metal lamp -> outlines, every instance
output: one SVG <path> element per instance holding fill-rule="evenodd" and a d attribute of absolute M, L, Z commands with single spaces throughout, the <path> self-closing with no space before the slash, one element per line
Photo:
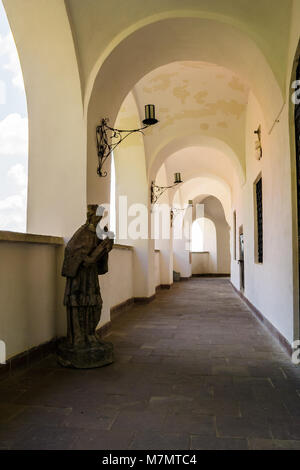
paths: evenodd
<path fill-rule="evenodd" d="M 179 184 L 183 182 L 181 178 L 181 174 L 182 173 L 178 172 L 174 174 L 174 184 L 169 186 L 165 186 L 163 187 L 156 185 L 154 181 L 152 181 L 151 186 L 151 204 L 155 204 L 164 192 L 169 189 L 173 188 Z"/>
<path fill-rule="evenodd" d="M 103 177 L 107 176 L 107 172 L 103 170 L 103 166 L 105 162 L 110 155 L 119 144 L 126 138 L 131 134 L 139 132 L 143 133 L 143 130 L 159 122 L 155 116 L 155 107 L 152 103 L 145 106 L 145 119 L 141 122 L 143 122 L 144 126 L 138 129 L 128 130 L 122 130 L 113 128 L 108 125 L 108 118 L 102 119 L 100 125 L 96 127 L 96 136 L 97 148 L 98 162 L 97 173 L 99 177 Z M 106 131 L 111 131 L 111 135 L 109 139 Z M 114 142 L 113 139 L 117 139 Z"/>

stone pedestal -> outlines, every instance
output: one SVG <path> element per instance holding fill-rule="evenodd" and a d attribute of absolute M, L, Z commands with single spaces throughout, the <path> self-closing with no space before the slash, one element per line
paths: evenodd
<path fill-rule="evenodd" d="M 57 354 L 57 358 L 60 365 L 73 368 L 84 369 L 102 367 L 111 364 L 113 361 L 113 344 L 109 342 L 98 341 L 90 345 L 85 345 L 81 347 L 76 346 L 76 348 L 72 347 L 68 342 L 67 339 L 63 339 L 58 345 Z"/>

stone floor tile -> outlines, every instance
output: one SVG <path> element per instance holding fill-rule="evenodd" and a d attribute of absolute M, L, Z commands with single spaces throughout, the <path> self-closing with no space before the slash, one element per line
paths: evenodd
<path fill-rule="evenodd" d="M 122 410 L 119 414 L 115 420 L 112 425 L 112 430 L 126 430 L 130 432 L 134 431 L 139 432 L 145 429 L 153 431 L 158 431 L 162 430 L 167 412 L 161 410 L 158 412 L 151 410 L 147 409 L 138 411 L 134 410 Z"/>
<path fill-rule="evenodd" d="M 71 445 L 71 450 L 128 450 L 133 440 L 134 434 L 129 432 L 116 430 L 112 431 L 98 430 L 83 430 L 80 435 L 75 438 Z"/>
<path fill-rule="evenodd" d="M 217 416 L 216 421 L 217 435 L 218 437 L 239 438 L 248 438 L 252 437 L 259 438 L 272 438 L 269 422 L 265 419 L 254 419 L 241 417 L 221 416 Z"/>
<path fill-rule="evenodd" d="M 101 408 L 97 409 L 73 409 L 65 418 L 60 425 L 73 428 L 73 429 L 78 428 L 82 429 L 107 430 L 111 429 L 112 425 L 119 413 L 116 408 Z"/>
<path fill-rule="evenodd" d="M 18 438 L 13 444 L 11 448 L 13 450 L 24 450 L 28 449 L 33 450 L 66 450 L 70 449 L 75 441 L 79 436 L 82 431 L 77 429 L 47 426 L 32 426 L 23 436 Z"/>
<path fill-rule="evenodd" d="M 242 439 L 236 438 L 237 439 L 224 438 L 208 437 L 195 435 L 191 435 L 191 442 L 190 449 L 193 450 L 248 450 L 248 444 L 246 439 Z"/>
<path fill-rule="evenodd" d="M 144 431 L 140 433 L 137 433 L 129 449 L 138 450 L 189 450 L 189 435 L 181 433 L 164 433 L 158 432 Z"/>
<path fill-rule="evenodd" d="M 300 439 L 299 441 L 293 440 L 281 440 L 261 439 L 249 439 L 249 449 L 252 450 L 300 450 Z"/>
<path fill-rule="evenodd" d="M 10 403 L 0 403 L 0 425 L 1 423 L 5 423 L 10 420 L 11 420 L 19 414 L 24 410 L 24 406 L 16 404 Z"/>
<path fill-rule="evenodd" d="M 209 436 L 215 436 L 216 434 L 215 420 L 214 417 L 206 415 L 201 415 L 196 413 L 190 412 L 174 411 L 176 412 L 169 412 L 165 420 L 164 426 L 163 428 L 165 432 L 182 432 L 192 434 L 202 435 Z"/>
<path fill-rule="evenodd" d="M 12 424 L 16 427 L 18 426 L 23 427 L 35 425 L 41 425 L 60 426 L 66 418 L 66 417 L 72 413 L 72 408 L 57 408 L 53 407 L 33 406 L 25 406 L 20 413 L 11 420 Z"/>

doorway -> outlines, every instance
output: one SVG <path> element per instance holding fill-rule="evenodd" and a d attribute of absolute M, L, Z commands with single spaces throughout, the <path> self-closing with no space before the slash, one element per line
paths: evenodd
<path fill-rule="evenodd" d="M 240 276 L 240 289 L 243 293 L 245 286 L 245 281 L 244 262 L 244 240 L 243 227 L 242 225 L 239 229 L 239 256 Z"/>

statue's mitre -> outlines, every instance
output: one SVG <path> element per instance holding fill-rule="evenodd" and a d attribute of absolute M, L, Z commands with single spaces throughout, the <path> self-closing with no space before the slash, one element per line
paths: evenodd
<path fill-rule="evenodd" d="M 96 204 L 89 204 L 87 207 L 87 216 L 90 217 L 93 215 L 95 215 L 99 206 Z"/>
<path fill-rule="evenodd" d="M 105 207 L 102 206 L 97 204 L 89 204 L 87 207 L 87 216 L 88 218 L 94 215 L 101 216 L 102 218 L 105 211 Z"/>

